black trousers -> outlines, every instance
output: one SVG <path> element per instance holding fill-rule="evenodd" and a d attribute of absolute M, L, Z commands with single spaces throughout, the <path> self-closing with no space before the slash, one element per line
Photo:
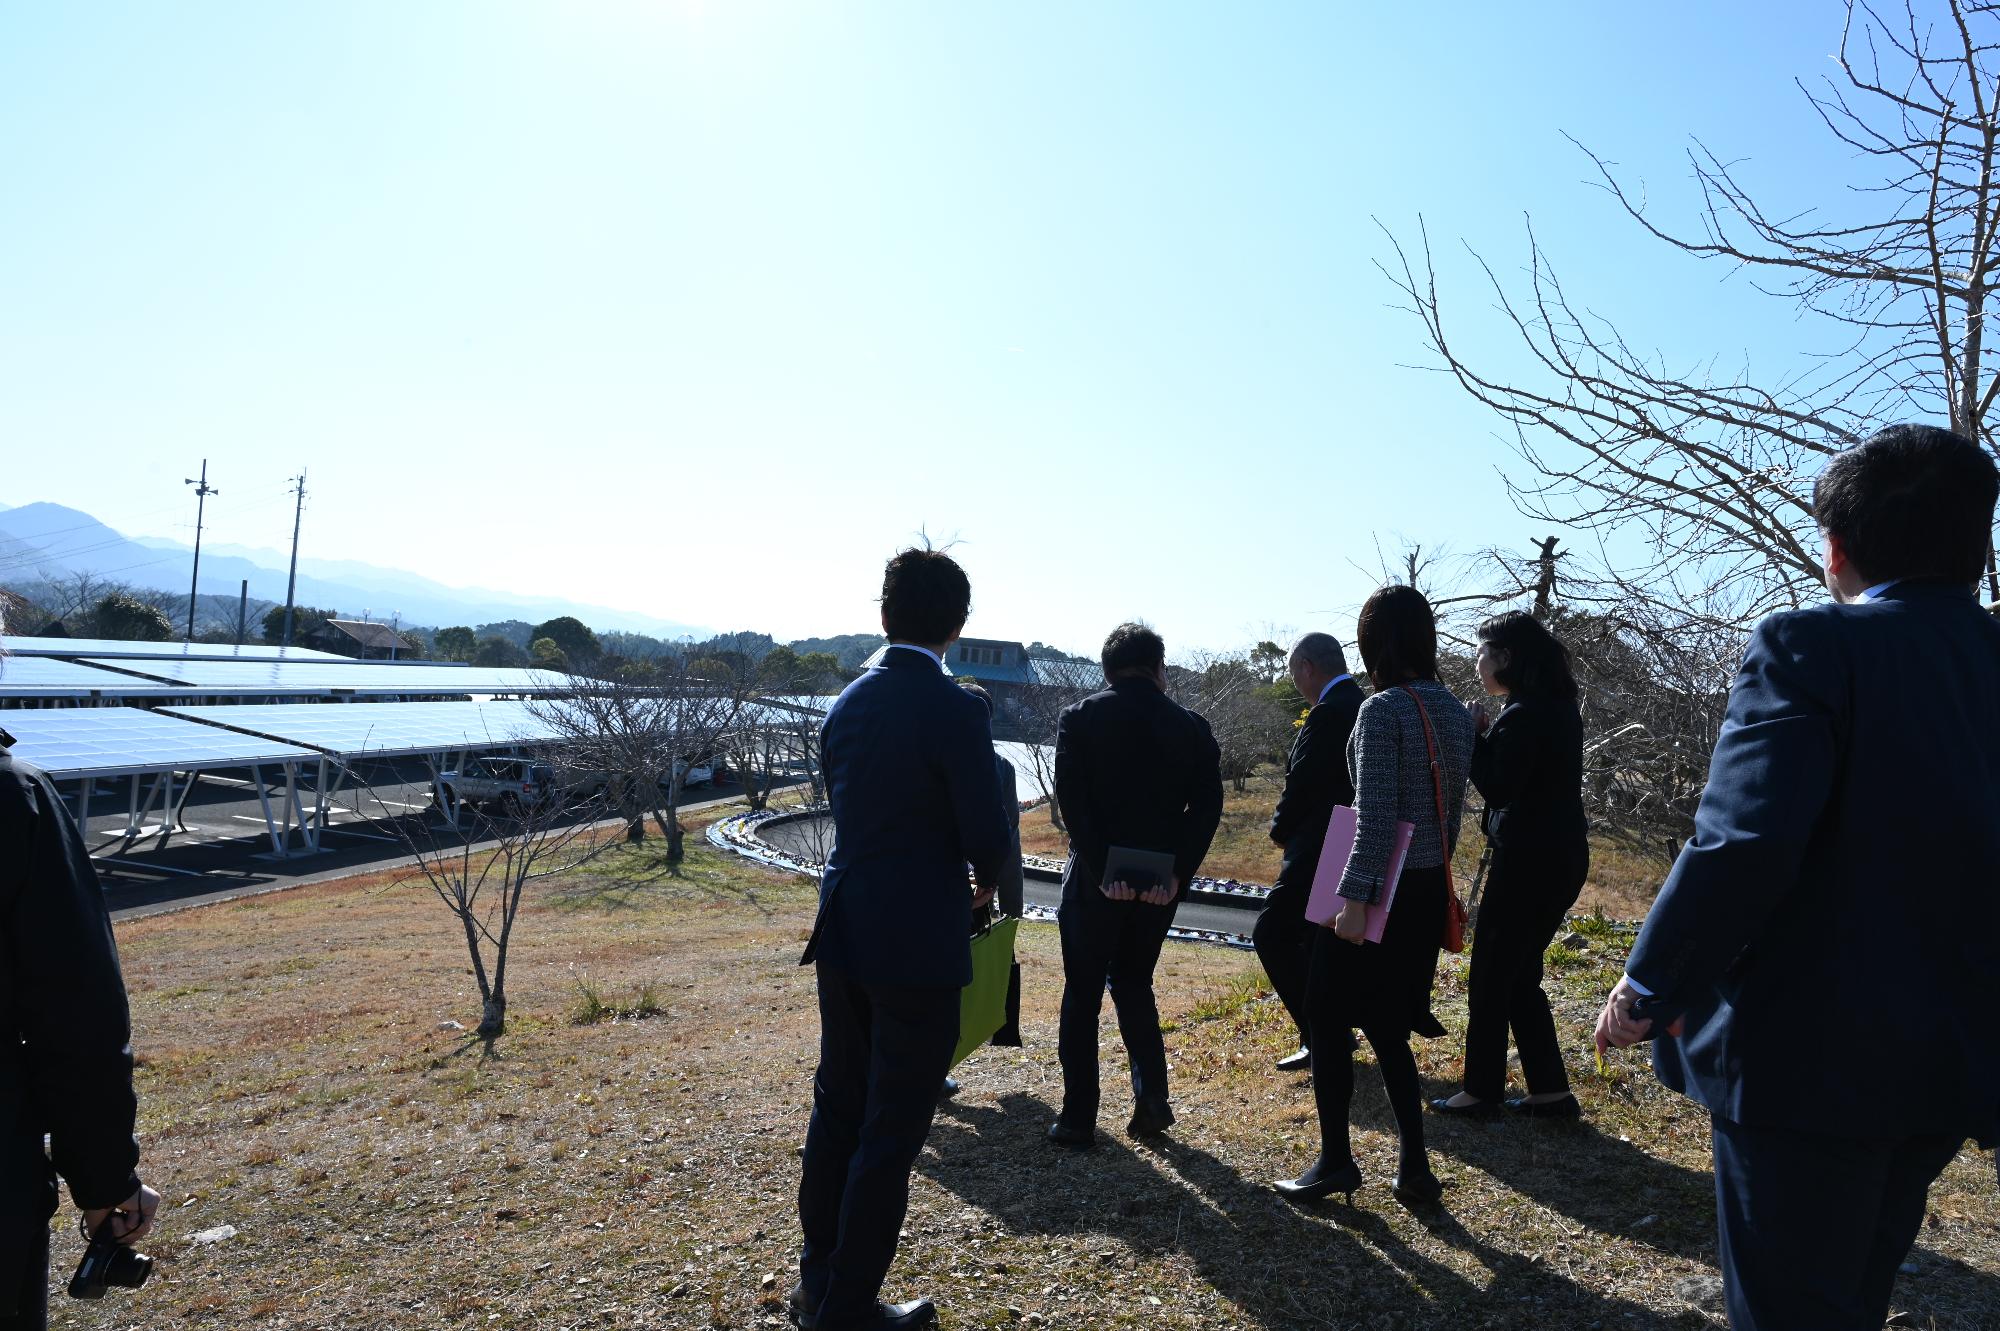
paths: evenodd
<path fill-rule="evenodd" d="M 47 1320 L 49 1229 L 46 1221 L 35 1222 L 0 1219 L 0 1234 L 6 1237 L 5 1250 L 0 1252 L 0 1260 L 10 1269 L 0 1276 L 0 1291 L 5 1291 L 5 1301 L 0 1303 L 0 1331 L 45 1331 Z"/>
<path fill-rule="evenodd" d="M 1539 854 L 1496 848 L 1474 937 L 1468 982 L 1468 1012 L 1463 1087 L 1467 1094 L 1491 1103 L 1505 1098 L 1508 1032 L 1511 1027 L 1529 1094 L 1552 1094 L 1568 1090 L 1569 1083 L 1549 1003 L 1542 989 L 1544 954 L 1576 901 L 1588 872 L 1588 847 L 1582 844 L 1564 851 Z"/>
<path fill-rule="evenodd" d="M 1100 1101 L 1098 1022 L 1104 994 L 1108 985 L 1129 1059 L 1135 1099 L 1168 1097 L 1166 1054 L 1153 987 L 1153 973 L 1177 906 L 1110 901 L 1093 885 L 1078 885 L 1060 906 L 1059 921 L 1065 980 L 1059 1027 L 1058 1051 L 1064 1079 L 1063 1121 L 1084 1129 L 1094 1125 Z"/>
<path fill-rule="evenodd" d="M 1740 1331 L 1876 1331 L 1886 1322 L 1895 1277 L 1922 1225 L 1930 1185 L 1958 1153 L 1963 1137 L 1926 1136 L 1897 1139 L 1853 1139 L 1742 1125 L 1713 1116 L 1713 1142 L 1719 1223 L 1719 1253 L 1731 1326 Z"/>
<path fill-rule="evenodd" d="M 907 1205 L 910 1172 L 927 1136 L 959 1032 L 960 990 L 868 985 L 823 964 L 816 975 L 821 1021 L 821 1054 L 814 1082 L 814 1105 L 806 1140 L 798 1206 L 804 1243 L 800 1274 L 809 1302 L 817 1301 L 819 1322 L 831 1328 L 858 1321 L 872 1312 L 894 1256 Z"/>
<path fill-rule="evenodd" d="M 1310 1046 L 1309 1019 L 1306 1009 L 1306 994 L 1313 937 L 1318 928 L 1304 918 L 1310 890 L 1302 885 L 1280 883 L 1270 894 L 1265 908 L 1258 916 L 1251 932 L 1255 949 L 1275 993 L 1298 1029 L 1300 1046 Z"/>

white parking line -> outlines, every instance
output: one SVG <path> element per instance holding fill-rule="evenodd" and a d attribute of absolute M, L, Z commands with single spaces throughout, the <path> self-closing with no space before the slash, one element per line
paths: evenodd
<path fill-rule="evenodd" d="M 119 865 L 144 871 L 194 877 L 207 876 L 200 872 L 161 865 L 130 861 L 107 856 L 92 856 L 93 860 L 98 862 Z"/>

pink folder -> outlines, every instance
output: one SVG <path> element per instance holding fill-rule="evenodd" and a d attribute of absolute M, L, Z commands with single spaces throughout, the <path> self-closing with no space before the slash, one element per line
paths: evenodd
<path fill-rule="evenodd" d="M 1345 805 L 1334 807 L 1315 874 L 1305 914 L 1309 922 L 1330 928 L 1347 900 L 1338 894 L 1338 888 L 1353 852 L 1358 824 L 1356 810 Z M 1380 944 L 1413 834 L 1413 823 L 1398 821 L 1394 845 L 1384 878 L 1384 885 L 1377 901 L 1368 906 L 1363 940 Z"/>

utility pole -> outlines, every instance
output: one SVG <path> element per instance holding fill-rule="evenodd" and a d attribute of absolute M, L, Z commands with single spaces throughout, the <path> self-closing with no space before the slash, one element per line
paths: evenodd
<path fill-rule="evenodd" d="M 239 647 L 244 644 L 247 616 L 247 578 L 241 580 L 239 602 L 239 612 L 236 639 L 236 643 Z"/>
<path fill-rule="evenodd" d="M 206 497 L 212 494 L 219 494 L 219 490 L 208 485 L 206 481 L 206 459 L 203 459 L 200 479 L 186 478 L 184 484 L 195 486 L 198 499 L 198 511 L 186 636 L 189 641 L 193 641 L 198 582 L 200 545 Z"/>
<path fill-rule="evenodd" d="M 296 497 L 295 514 L 295 523 L 290 565 L 282 642 L 287 648 L 291 643 L 293 627 L 294 599 L 300 525 L 305 488 L 306 471 L 302 468 L 301 473 L 293 479 Z"/>

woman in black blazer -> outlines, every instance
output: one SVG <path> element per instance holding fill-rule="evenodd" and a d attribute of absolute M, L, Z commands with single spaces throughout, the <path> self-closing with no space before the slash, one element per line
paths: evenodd
<path fill-rule="evenodd" d="M 1480 627 L 1477 668 L 1486 691 L 1508 700 L 1490 726 L 1480 703 L 1469 704 L 1478 730 L 1470 776 L 1486 803 L 1484 827 L 1492 847 L 1492 864 L 1473 942 L 1468 989 L 1468 1018 L 1462 1092 L 1431 1103 L 1435 1112 L 1489 1116 L 1505 1106 L 1529 1117 L 1577 1117 L 1549 1004 L 1541 988 L 1544 953 L 1576 902 L 1589 869 L 1587 826 L 1582 800 L 1582 725 L 1568 651 L 1541 622 L 1525 612 L 1507 612 Z M 1529 1094 L 1505 1101 L 1508 1031 L 1511 1025 Z"/>

